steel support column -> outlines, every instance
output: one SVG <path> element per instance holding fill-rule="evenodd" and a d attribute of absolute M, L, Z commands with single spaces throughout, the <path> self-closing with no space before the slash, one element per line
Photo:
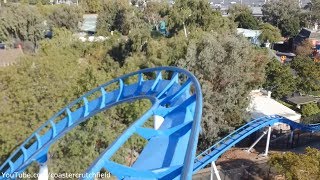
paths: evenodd
<path fill-rule="evenodd" d="M 250 152 L 252 149 L 264 136 L 265 135 L 267 134 L 267 131 L 264 131 L 261 135 L 249 148 L 250 149 L 245 150 L 250 153 Z"/>
<path fill-rule="evenodd" d="M 265 151 L 264 156 L 268 156 L 269 147 L 271 134 L 271 129 L 272 131 L 271 126 L 269 126 L 268 129 L 267 139 Z"/>
<path fill-rule="evenodd" d="M 212 161 L 211 164 L 211 173 L 210 180 L 213 180 L 214 175 L 215 173 L 215 175 L 217 179 L 217 180 L 221 180 L 219 172 L 214 161 Z"/>

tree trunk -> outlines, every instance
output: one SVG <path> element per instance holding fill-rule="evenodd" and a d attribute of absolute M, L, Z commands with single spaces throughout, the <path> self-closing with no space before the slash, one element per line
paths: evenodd
<path fill-rule="evenodd" d="M 187 31 L 184 21 L 183 23 L 184 33 L 186 38 L 188 38 Z"/>

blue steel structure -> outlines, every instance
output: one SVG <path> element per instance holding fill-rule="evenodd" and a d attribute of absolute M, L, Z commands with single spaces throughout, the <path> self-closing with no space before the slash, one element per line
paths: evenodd
<path fill-rule="evenodd" d="M 200 85 L 196 78 L 189 72 L 185 70 L 173 67 L 160 67 L 156 68 L 146 69 L 119 77 L 89 92 L 70 104 L 52 117 L 42 126 L 31 135 L 0 167 L 0 172 L 8 174 L 20 174 L 33 162 L 46 163 L 49 149 L 51 145 L 73 128 L 98 113 L 121 103 L 128 102 L 140 99 L 149 99 L 152 103 L 152 107 L 126 130 L 100 155 L 87 170 L 86 173 L 97 173 L 104 168 L 120 179 L 187 179 L 191 179 L 198 138 L 200 127 L 202 112 L 202 95 Z M 124 166 L 111 161 L 110 159 L 125 142 L 134 134 L 137 134 L 149 141 L 144 148 L 139 157 L 131 167 Z M 152 116 L 162 116 L 164 120 L 159 129 L 143 128 L 144 123 Z M 6 179 L 3 175 L 0 179 Z"/>
<path fill-rule="evenodd" d="M 119 77 L 89 92 L 70 104 L 52 117 L 23 143 L 0 167 L 0 173 L 17 174 L 21 173 L 33 162 L 45 163 L 50 146 L 74 127 L 100 112 L 118 104 L 132 101 L 140 99 L 149 99 L 152 103 L 152 107 L 136 121 L 97 158 L 87 170 L 86 173 L 96 173 L 105 168 L 120 179 L 192 179 L 192 174 L 214 161 L 222 154 L 240 141 L 254 132 L 279 122 L 290 125 L 292 130 L 299 129 L 303 131 L 312 132 L 320 131 L 320 125 L 316 124 L 312 125 L 307 125 L 299 124 L 279 116 L 270 116 L 257 119 L 246 124 L 221 140 L 196 157 L 196 150 L 201 121 L 202 109 L 202 98 L 201 89 L 198 81 L 192 74 L 185 70 L 173 67 L 161 67 L 146 69 Z M 137 134 L 149 141 L 134 164 L 130 167 L 124 166 L 111 161 L 110 159 L 117 151 L 133 134 Z M 162 116 L 164 120 L 159 129 L 143 128 L 144 123 L 152 116 Z M 5 179 L 5 177 L 0 175 L 0 179 Z M 134 78 L 133 82 L 128 79 Z"/>
<path fill-rule="evenodd" d="M 273 116 L 268 116 L 256 119 L 251 121 L 239 128 L 235 131 L 222 139 L 212 146 L 203 152 L 198 155 L 195 159 L 193 169 L 194 173 L 201 169 L 210 163 L 217 160 L 221 154 L 222 154 L 239 142 L 253 133 L 265 127 L 273 126 L 276 123 L 283 123 L 289 125 L 291 130 L 300 130 L 306 132 L 320 132 L 320 124 L 309 124 L 311 125 L 300 124 L 283 117 L 276 115 Z"/>

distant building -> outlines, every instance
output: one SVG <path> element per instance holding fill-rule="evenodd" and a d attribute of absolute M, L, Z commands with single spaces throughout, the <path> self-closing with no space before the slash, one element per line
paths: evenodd
<path fill-rule="evenodd" d="M 256 45 L 260 45 L 259 37 L 261 34 L 262 33 L 261 30 L 253 30 L 249 29 L 237 28 L 237 34 L 239 34 L 240 36 L 240 34 L 247 38 L 248 38 L 248 39 L 251 43 Z"/>
<path fill-rule="evenodd" d="M 81 31 L 84 32 L 91 34 L 97 33 L 96 32 L 97 21 L 98 15 L 96 14 L 86 14 L 84 15 L 83 16 L 83 20 L 82 24 L 80 28 Z"/>
<path fill-rule="evenodd" d="M 294 97 L 290 97 L 286 99 L 289 103 L 294 105 L 298 108 L 300 109 L 302 105 L 304 105 L 312 103 L 316 103 L 320 102 L 320 98 L 318 98 L 311 96 L 292 96 Z"/>
<path fill-rule="evenodd" d="M 247 110 L 250 114 L 252 119 L 254 119 L 266 116 L 275 115 L 279 115 L 287 118 L 291 120 L 296 122 L 300 122 L 301 116 L 302 115 L 298 113 L 284 105 L 271 98 L 271 92 L 269 91 L 270 92 L 263 90 L 255 90 L 250 93 L 251 101 L 249 106 Z M 287 125 L 280 123 L 276 123 L 276 128 L 278 129 L 287 130 L 291 128 Z"/>

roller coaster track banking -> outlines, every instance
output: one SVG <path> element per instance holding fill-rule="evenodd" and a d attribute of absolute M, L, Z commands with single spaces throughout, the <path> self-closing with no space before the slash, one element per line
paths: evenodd
<path fill-rule="evenodd" d="M 298 129 L 305 132 L 320 132 L 320 124 L 309 124 L 311 125 L 300 124 L 283 117 L 276 115 L 272 116 L 268 116 L 256 119 L 251 121 L 239 128 L 235 131 L 222 139 L 206 150 L 204 151 L 195 158 L 193 169 L 194 173 L 201 169 L 210 163 L 217 160 L 219 157 L 221 155 L 228 150 L 233 146 L 239 142 L 253 133 L 265 127 L 269 127 L 277 123 L 283 123 L 289 125 L 291 130 L 295 130 Z"/>
<path fill-rule="evenodd" d="M 14 180 L 15 175 L 21 174 L 31 163 L 35 161 L 41 164 L 46 163 L 50 146 L 60 138 L 75 127 L 98 113 L 121 103 L 128 102 L 140 99 L 149 99 L 152 103 L 152 107 L 117 138 L 91 165 L 86 172 L 90 174 L 97 173 L 104 168 L 120 179 L 191 179 L 201 121 L 202 111 L 202 95 L 200 86 L 197 80 L 192 74 L 185 70 L 173 67 L 161 67 L 157 68 L 146 69 L 117 78 L 89 92 L 70 104 L 52 117 L 29 137 L 0 167 L 1 174 L 0 179 L 6 179 L 3 174 L 11 174 Z M 133 134 L 137 134 L 149 141 L 148 142 L 138 158 L 132 166 L 128 167 L 111 161 L 110 159 Z M 143 127 L 144 123 L 152 116 L 156 116 L 162 118 L 163 122 L 158 129 L 147 128 Z"/>
<path fill-rule="evenodd" d="M 97 173 L 104 168 L 120 179 L 192 179 L 192 174 L 219 158 L 219 156 L 243 139 L 258 130 L 272 125 L 279 122 L 290 125 L 292 130 L 297 129 L 309 132 L 315 132 L 320 130 L 319 124 L 311 125 L 307 125 L 299 124 L 279 116 L 270 116 L 257 119 L 246 124 L 221 140 L 196 157 L 196 151 L 202 112 L 202 97 L 200 85 L 196 78 L 190 73 L 182 69 L 171 67 L 161 67 L 157 68 L 146 69 L 117 78 L 89 92 L 70 104 L 52 117 L 42 126 L 31 135 L 0 167 L 0 172 L 8 174 L 17 174 L 21 173 L 33 162 L 46 163 L 49 149 L 51 145 L 68 132 L 81 123 L 100 112 L 122 103 L 134 101 L 140 99 L 149 99 L 152 103 L 152 107 L 136 121 L 105 150 L 92 164 L 85 173 Z M 149 141 L 148 142 L 138 158 L 131 167 L 128 167 L 111 161 L 110 159 L 117 151 L 133 134 L 137 134 Z M 152 116 L 162 117 L 163 121 L 160 127 L 156 129 L 147 128 L 143 127 L 144 123 Z M 6 179 L 3 175 L 0 179 Z"/>

